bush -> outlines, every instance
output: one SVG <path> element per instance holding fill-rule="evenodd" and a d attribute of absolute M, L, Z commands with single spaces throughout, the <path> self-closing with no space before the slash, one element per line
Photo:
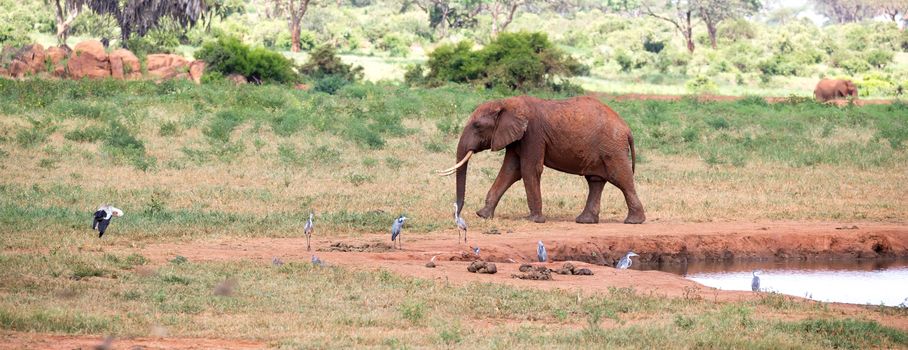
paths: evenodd
<path fill-rule="evenodd" d="M 447 81 L 463 83 L 476 83 L 492 89 L 498 87 L 513 89 L 547 88 L 554 86 L 555 77 L 566 77 L 588 74 L 589 68 L 556 48 L 544 33 L 517 32 L 519 33 L 502 33 L 482 49 L 474 52 L 471 42 L 463 41 L 455 45 L 442 45 L 429 55 L 427 80 L 431 83 Z"/>
<path fill-rule="evenodd" d="M 854 82 L 858 86 L 859 95 L 863 97 L 870 96 L 879 96 L 896 94 L 897 84 L 889 78 L 878 74 L 868 74 L 862 80 Z"/>
<path fill-rule="evenodd" d="M 867 53 L 865 58 L 868 64 L 875 68 L 881 69 L 893 61 L 894 57 L 894 52 L 880 49 L 876 49 Z"/>
<path fill-rule="evenodd" d="M 238 39 L 231 37 L 221 37 L 217 41 L 204 44 L 195 54 L 196 58 L 203 60 L 208 64 L 208 70 L 220 73 L 224 75 L 235 74 L 243 75 L 249 80 L 255 83 L 263 83 L 267 82 L 286 83 L 298 82 L 299 78 L 292 70 L 292 62 L 281 54 L 260 47 L 252 48 L 244 44 Z"/>
<path fill-rule="evenodd" d="M 703 75 L 699 75 L 685 83 L 686 88 L 689 92 L 694 94 L 703 93 L 714 93 L 718 91 L 718 87 L 715 82 L 714 82 L 707 77 Z"/>
<path fill-rule="evenodd" d="M 330 76 L 336 76 L 344 79 L 349 82 L 355 82 L 362 79 L 363 73 L 362 67 L 349 65 L 342 62 L 332 47 L 328 45 L 323 45 L 311 52 L 308 61 L 300 68 L 301 72 L 317 80 Z"/>

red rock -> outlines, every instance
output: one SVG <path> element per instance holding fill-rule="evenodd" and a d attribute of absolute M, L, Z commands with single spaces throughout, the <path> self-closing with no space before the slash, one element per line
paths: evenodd
<path fill-rule="evenodd" d="M 27 74 L 32 74 L 44 71 L 46 70 L 45 57 L 45 51 L 42 45 L 38 44 L 24 46 L 15 57 L 17 59 L 25 63 L 28 67 Z"/>
<path fill-rule="evenodd" d="M 206 62 L 199 60 L 195 60 L 190 64 L 189 69 L 189 75 L 193 82 L 197 84 L 201 84 L 201 78 L 203 74 L 206 67 Z"/>
<path fill-rule="evenodd" d="M 111 76 L 110 63 L 107 55 L 104 51 L 103 45 L 99 41 L 92 40 L 82 42 L 76 45 L 67 63 L 67 67 L 71 78 L 76 79 L 80 79 L 84 78 L 95 79 L 105 78 Z"/>
<path fill-rule="evenodd" d="M 9 66 L 8 73 L 10 77 L 15 78 L 22 78 L 26 76 L 26 75 L 30 73 L 30 69 L 28 65 L 24 62 L 17 59 L 13 59 Z"/>
<path fill-rule="evenodd" d="M 234 73 L 227 76 L 227 79 L 232 82 L 236 85 L 244 85 L 248 83 L 248 80 L 242 75 Z"/>
<path fill-rule="evenodd" d="M 57 47 L 51 47 L 46 50 L 45 54 L 46 56 L 45 60 L 51 65 L 52 75 L 58 77 L 64 77 L 66 68 L 63 63 L 68 54 L 67 48 Z"/>
<path fill-rule="evenodd" d="M 141 67 L 139 59 L 130 51 L 125 49 L 116 49 L 108 55 L 111 63 L 111 73 L 114 78 L 121 79 L 136 79 L 141 77 Z M 117 68 L 113 66 L 117 64 Z"/>
<path fill-rule="evenodd" d="M 153 76 L 160 79 L 168 79 L 185 77 L 189 69 L 189 61 L 180 56 L 171 54 L 152 54 L 147 56 L 146 61 L 146 67 L 149 75 Z"/>

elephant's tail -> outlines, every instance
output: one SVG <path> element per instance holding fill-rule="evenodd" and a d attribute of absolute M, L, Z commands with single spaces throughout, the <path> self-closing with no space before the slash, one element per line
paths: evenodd
<path fill-rule="evenodd" d="M 633 137 L 631 133 L 628 133 L 628 139 L 630 152 L 632 163 L 632 173 L 635 173 L 635 149 L 634 144 Z"/>

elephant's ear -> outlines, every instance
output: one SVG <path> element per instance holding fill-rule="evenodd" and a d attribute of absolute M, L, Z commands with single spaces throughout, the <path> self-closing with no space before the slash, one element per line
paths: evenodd
<path fill-rule="evenodd" d="M 497 119 L 496 126 L 493 133 L 491 143 L 491 150 L 496 151 L 503 149 L 508 145 L 522 138 L 527 129 L 529 109 L 525 101 L 519 98 L 510 98 L 501 101 L 502 107 Z"/>

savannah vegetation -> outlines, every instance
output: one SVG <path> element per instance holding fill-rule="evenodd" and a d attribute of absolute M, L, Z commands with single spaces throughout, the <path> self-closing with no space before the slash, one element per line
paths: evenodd
<path fill-rule="evenodd" d="M 867 21 L 869 14 L 857 13 L 822 28 L 786 13 L 736 7 L 710 30 L 691 6 L 693 50 L 666 14 L 672 8 L 647 2 L 557 3 L 464 2 L 420 1 L 407 2 L 355 1 L 327 2 L 273 2 L 219 1 L 188 30 L 165 15 L 153 29 L 125 40 L 115 16 L 77 7 L 68 39 L 109 38 L 112 45 L 206 57 L 212 66 L 201 86 L 189 82 L 0 80 L 0 301 L 0 328 L 6 331 L 129 336 L 165 333 L 170 336 L 253 338 L 275 347 L 572 347 L 576 346 L 826 348 L 908 347 L 907 334 L 866 319 L 871 312 L 904 318 L 904 308 L 867 309 L 846 319 L 822 303 L 804 303 L 771 293 L 755 301 L 718 303 L 694 295 L 667 299 L 623 289 L 590 295 L 476 283 L 460 285 L 398 276 L 385 271 L 358 271 L 291 261 L 279 268 L 247 261 L 197 262 L 176 257 L 162 266 L 127 251 L 153 243 L 253 237 L 300 237 L 309 210 L 316 213 L 317 236 L 340 237 L 385 232 L 396 215 L 408 215 L 407 234 L 424 235 L 450 230 L 453 181 L 430 173 L 451 165 L 458 134 L 470 112 L 482 101 L 523 93 L 555 99 L 585 93 L 577 85 L 615 92 L 719 92 L 749 96 L 735 102 L 665 101 L 615 101 L 597 94 L 631 124 L 637 149 L 637 185 L 650 221 L 680 222 L 794 220 L 900 222 L 906 218 L 908 169 L 908 104 L 831 107 L 806 98 L 819 76 L 854 76 L 869 97 L 893 97 L 905 79 L 905 34 L 892 23 Z M 474 232 L 517 227 L 526 210 L 522 185 L 511 188 L 491 221 L 470 220 L 498 171 L 502 154 L 487 151 L 472 158 L 464 214 Z M 54 6 L 36 1 L 19 6 L 0 0 L 0 39 L 5 43 L 57 40 Z M 550 221 L 570 221 L 583 204 L 584 180 L 548 170 L 543 177 L 543 206 Z M 91 211 L 105 201 L 125 210 L 101 241 L 89 229 Z M 616 223 L 625 213 L 622 196 L 611 187 L 604 192 L 602 220 Z M 300 18 L 299 53 L 289 26 L 294 7 Z M 235 87 L 224 78 L 240 72 L 256 84 Z M 792 96 L 774 105 L 755 95 Z M 308 92 L 289 88 L 299 82 L 313 86 Z M 226 284 L 230 293 L 211 293 Z"/>

